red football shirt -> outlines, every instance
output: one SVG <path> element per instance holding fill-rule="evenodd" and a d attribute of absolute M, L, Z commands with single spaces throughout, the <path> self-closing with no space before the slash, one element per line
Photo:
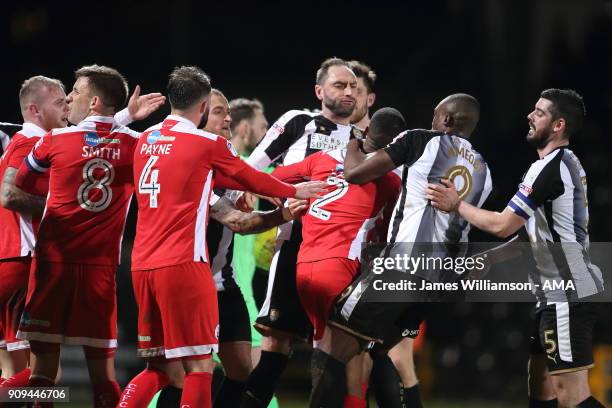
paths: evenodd
<path fill-rule="evenodd" d="M 119 261 L 120 245 L 133 186 L 132 163 L 134 150 L 139 134 L 115 123 L 112 117 L 90 116 L 77 125 L 62 129 L 55 129 L 43 136 L 21 166 L 16 181 L 17 186 L 31 193 L 34 182 L 33 174 L 50 171 L 49 193 L 37 238 L 34 256 L 47 261 L 102 265 L 117 265 Z"/>
<path fill-rule="evenodd" d="M 40 219 L 34 218 L 0 207 L 0 243 L 0 259 L 28 256 L 33 252 L 35 241 L 35 236 Z M 0 161 L 0 181 L 4 176 L 7 167 L 18 169 L 37 141 L 47 132 L 34 124 L 25 122 L 22 130 L 15 134 Z M 47 196 L 49 180 L 47 175 L 37 178 L 37 182 L 31 193 L 41 196 Z"/>
<path fill-rule="evenodd" d="M 358 260 L 364 242 L 368 241 L 377 221 L 382 215 L 384 209 L 392 209 L 398 197 L 401 185 L 399 177 L 392 172 L 378 179 L 362 185 L 347 183 L 343 177 L 343 166 L 345 150 L 336 150 L 329 152 L 319 152 L 309 156 L 302 161 L 288 166 L 277 167 L 272 174 L 282 180 L 290 180 L 295 181 L 300 178 L 327 182 L 331 188 L 322 198 L 311 199 L 309 209 L 302 218 L 302 235 L 303 239 L 298 256 L 298 262 L 309 262 L 338 257 Z"/>
<path fill-rule="evenodd" d="M 237 155 L 230 142 L 222 137 L 196 128 L 195 124 L 180 116 L 170 115 L 161 123 L 145 131 L 138 142 L 134 155 L 134 179 L 139 210 L 135 242 L 132 255 L 132 269 L 137 270 L 159 268 L 189 262 L 208 262 L 208 257 L 205 238 L 208 219 L 210 197 L 213 187 L 214 173 L 218 171 L 227 177 L 231 177 L 244 170 L 246 165 Z"/>

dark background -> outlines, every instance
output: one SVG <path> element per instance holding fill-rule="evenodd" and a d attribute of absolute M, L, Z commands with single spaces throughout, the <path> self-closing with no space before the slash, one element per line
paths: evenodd
<path fill-rule="evenodd" d="M 524 140 L 528 129 L 526 116 L 546 87 L 574 88 L 584 96 L 588 113 L 585 129 L 571 144 L 588 173 L 591 241 L 609 241 L 612 218 L 608 215 L 612 199 L 610 154 L 612 145 L 607 129 L 612 110 L 612 1 L 596 0 L 498 0 L 406 2 L 381 1 L 323 2 L 253 2 L 121 1 L 4 2 L 0 18 L 2 61 L 0 65 L 0 120 L 20 122 L 17 95 L 22 80 L 38 74 L 59 78 L 71 89 L 74 69 L 93 62 L 115 67 L 125 74 L 131 85 L 141 84 L 144 92 L 163 91 L 167 75 L 175 65 L 197 64 L 210 74 L 214 85 L 229 97 L 256 97 L 264 103 L 270 123 L 289 109 L 319 107 L 313 91 L 315 71 L 322 60 L 331 56 L 361 60 L 371 65 L 378 75 L 376 107 L 394 106 L 404 114 L 410 127 L 429 128 L 433 109 L 445 95 L 464 91 L 479 98 L 482 108 L 481 121 L 472 141 L 489 163 L 495 186 L 486 208 L 501 209 L 512 195 L 523 173 L 538 156 Z M 525 365 L 527 353 L 528 305 L 475 305 L 438 310 L 431 320 L 428 341 L 432 352 L 426 363 L 433 371 L 432 389 L 436 396 L 504 400 L 522 399 L 525 394 Z M 120 313 L 123 341 L 134 339 L 135 310 L 131 299 L 129 274 L 125 264 L 120 273 Z M 606 305 L 606 314 L 596 332 L 597 341 L 612 341 L 610 306 Z M 135 125 L 138 130 L 157 122 L 169 111 L 167 106 L 146 121 Z"/>

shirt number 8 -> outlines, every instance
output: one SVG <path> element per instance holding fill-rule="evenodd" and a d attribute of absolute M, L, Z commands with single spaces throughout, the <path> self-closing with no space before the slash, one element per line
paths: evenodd
<path fill-rule="evenodd" d="M 83 209 L 93 212 L 100 212 L 104 210 L 110 205 L 112 198 L 112 191 L 109 186 L 113 181 L 115 176 L 115 172 L 111 163 L 106 160 L 99 158 L 88 161 L 83 168 L 83 175 L 84 183 L 80 185 L 77 196 L 78 202 Z M 99 190 L 100 194 L 93 194 L 95 201 L 90 198 L 90 194 L 93 189 Z M 104 174 L 99 178 L 100 171 L 96 172 L 96 170 L 101 170 Z"/>

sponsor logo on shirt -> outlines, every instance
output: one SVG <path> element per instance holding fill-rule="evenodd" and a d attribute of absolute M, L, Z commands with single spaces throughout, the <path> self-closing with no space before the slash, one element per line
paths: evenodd
<path fill-rule="evenodd" d="M 414 330 L 409 329 L 405 329 L 402 333 L 402 337 L 417 337 L 419 333 L 419 329 L 412 329 Z"/>
<path fill-rule="evenodd" d="M 311 135 L 309 148 L 327 151 L 338 149 L 342 149 L 347 146 L 347 142 L 341 140 L 335 137 L 328 135 L 317 133 L 310 134 Z"/>
<path fill-rule="evenodd" d="M 238 155 L 238 153 L 232 143 L 228 140 L 227 142 L 227 146 L 230 152 L 231 152 L 234 157 L 237 157 Z"/>
<path fill-rule="evenodd" d="M 284 133 L 284 127 L 277 123 L 274 123 L 271 128 L 272 132 L 276 134 L 278 136 Z"/>
<path fill-rule="evenodd" d="M 154 130 L 147 135 L 147 139 L 146 139 L 148 144 L 154 144 L 158 142 L 159 140 L 160 142 L 167 141 L 174 141 L 176 138 L 173 136 L 163 136 L 159 130 Z"/>
<path fill-rule="evenodd" d="M 519 185 L 519 191 L 521 191 L 525 196 L 529 196 L 533 191 L 532 187 L 523 183 L 522 183 L 520 184 Z"/>
<path fill-rule="evenodd" d="M 451 168 L 446 174 L 445 178 L 451 181 L 455 186 L 457 190 L 457 193 L 460 199 L 464 198 L 466 196 L 471 192 L 473 183 L 472 179 L 472 175 L 466 167 L 461 165 L 458 165 Z"/>
<path fill-rule="evenodd" d="M 84 140 L 85 144 L 91 147 L 94 147 L 102 143 L 120 143 L 120 139 L 101 138 L 97 133 L 93 132 L 89 132 L 84 135 Z"/>

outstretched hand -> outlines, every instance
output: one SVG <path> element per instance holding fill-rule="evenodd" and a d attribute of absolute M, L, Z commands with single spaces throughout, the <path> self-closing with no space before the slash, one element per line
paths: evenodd
<path fill-rule="evenodd" d="M 162 106 L 167 98 L 160 93 L 151 93 L 144 95 L 140 95 L 141 90 L 139 85 L 137 85 L 128 102 L 128 110 L 132 119 L 136 121 L 145 119 L 152 113 Z"/>
<path fill-rule="evenodd" d="M 453 212 L 457 211 L 460 201 L 457 191 L 453 183 L 447 179 L 441 179 L 442 185 L 428 183 L 425 193 L 427 198 L 435 208 L 447 212 Z"/>
<path fill-rule="evenodd" d="M 295 185 L 296 189 L 296 193 L 294 198 L 303 199 L 315 198 L 319 198 L 328 191 L 329 186 L 326 182 L 318 181 L 312 181 L 300 183 Z"/>

